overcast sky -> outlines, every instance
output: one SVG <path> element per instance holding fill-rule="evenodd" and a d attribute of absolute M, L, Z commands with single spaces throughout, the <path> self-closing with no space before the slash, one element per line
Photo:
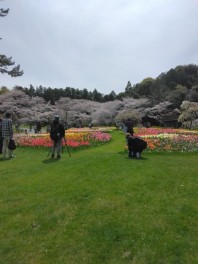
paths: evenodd
<path fill-rule="evenodd" d="M 41 85 L 45 87 L 58 88 L 72 87 L 91 91 L 95 89 L 104 94 L 109 94 L 113 89 L 117 94 L 124 91 L 129 80 L 132 85 L 142 81 L 146 76 L 155 78 L 162 73 L 178 65 L 191 64 L 198 64 L 198 0 L 55 0 L 5 0 L 0 2 L 0 8 L 11 8 L 8 16 L 0 19 L 0 54 L 12 57 L 16 65 L 20 64 L 25 74 L 21 77 L 13 78 L 4 74 L 0 74 L 0 86 L 11 88 L 17 85 L 28 87 L 31 83 L 34 87 Z"/>

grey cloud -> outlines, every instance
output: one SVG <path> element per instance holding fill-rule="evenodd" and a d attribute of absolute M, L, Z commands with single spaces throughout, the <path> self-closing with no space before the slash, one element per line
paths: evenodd
<path fill-rule="evenodd" d="M 10 12 L 8 16 L 0 21 L 1 32 L 4 38 L 1 42 L 1 52 L 9 56 L 12 55 L 17 64 L 20 63 L 25 73 L 21 78 L 12 78 L 6 75 L 1 76 L 2 84 L 9 87 L 16 85 L 29 86 L 29 84 L 56 87 L 64 87 L 69 86 L 82 89 L 86 88 L 90 90 L 96 89 L 103 93 L 108 93 L 113 90 L 117 93 L 124 91 L 128 79 L 134 84 L 149 76 L 155 78 L 161 73 L 180 64 L 198 63 L 198 55 L 197 51 L 198 37 L 196 25 L 198 24 L 198 3 L 194 0 L 161 0 L 157 1 L 135 0 L 88 0 L 84 1 L 76 0 L 60 1 L 44 0 L 37 1 L 31 0 L 18 0 L 16 1 L 5 1 L 0 4 L 4 7 L 10 7 Z"/>

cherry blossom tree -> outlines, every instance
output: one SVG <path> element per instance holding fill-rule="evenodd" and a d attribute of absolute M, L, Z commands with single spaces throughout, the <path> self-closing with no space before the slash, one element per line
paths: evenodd
<path fill-rule="evenodd" d="M 198 126 L 198 103 L 196 102 L 183 101 L 183 102 L 181 106 L 181 111 L 182 111 L 180 115 L 178 120 L 181 122 L 182 122 L 183 127 L 190 128 L 190 129 Z"/>

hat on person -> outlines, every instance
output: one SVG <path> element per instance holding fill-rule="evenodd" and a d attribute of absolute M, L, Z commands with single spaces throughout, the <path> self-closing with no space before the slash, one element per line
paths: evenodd
<path fill-rule="evenodd" d="M 6 112 L 5 115 L 6 118 L 10 118 L 11 117 L 11 113 L 10 112 Z"/>
<path fill-rule="evenodd" d="M 59 120 L 60 116 L 59 118 L 59 115 L 55 115 L 54 118 L 54 120 Z"/>
<path fill-rule="evenodd" d="M 126 138 L 130 137 L 132 135 L 130 133 L 126 133 Z"/>

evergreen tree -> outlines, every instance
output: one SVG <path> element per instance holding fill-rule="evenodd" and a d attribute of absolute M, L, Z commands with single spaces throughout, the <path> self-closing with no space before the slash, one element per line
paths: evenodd
<path fill-rule="evenodd" d="M 3 17 L 7 15 L 9 11 L 9 9 L 2 9 L 1 7 L 0 12 L 0 17 Z"/>
<path fill-rule="evenodd" d="M 87 99 L 88 101 L 89 97 L 89 93 L 87 89 L 85 87 L 82 92 L 82 99 Z"/>
<path fill-rule="evenodd" d="M 125 89 L 125 91 L 126 93 L 130 91 L 132 87 L 131 84 L 131 82 L 129 80 Z"/>
<path fill-rule="evenodd" d="M 0 95 L 5 93 L 10 91 L 9 90 L 7 87 L 3 86 L 0 88 Z"/>
<path fill-rule="evenodd" d="M 5 55 L 0 54 L 0 71 L 2 74 L 6 73 L 11 76 L 13 77 L 17 77 L 23 75 L 23 71 L 20 70 L 20 65 L 18 65 L 14 67 L 12 67 L 15 63 L 16 62 L 12 61 L 12 57 L 8 57 Z M 9 10 L 10 9 L 2 9 L 1 7 L 0 12 L 0 17 L 4 17 L 8 14 Z"/>
<path fill-rule="evenodd" d="M 102 94 L 97 91 L 97 89 L 94 89 L 93 93 L 92 94 L 93 97 L 92 100 L 98 102 L 102 102 L 103 101 L 103 97 Z"/>

